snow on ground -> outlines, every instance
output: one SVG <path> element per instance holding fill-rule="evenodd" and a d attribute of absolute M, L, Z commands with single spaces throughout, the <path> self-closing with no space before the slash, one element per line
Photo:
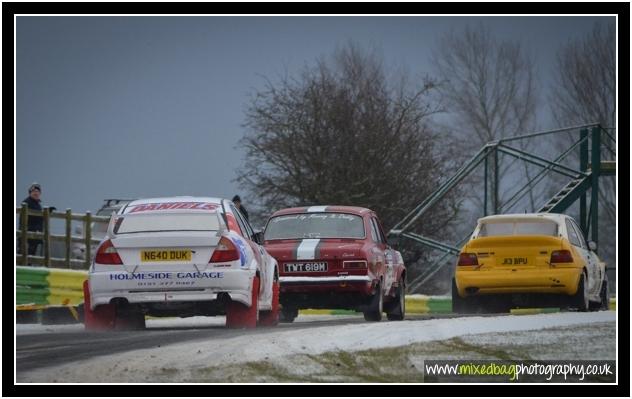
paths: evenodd
<path fill-rule="evenodd" d="M 146 327 L 149 329 L 190 328 L 191 329 L 217 327 L 225 326 L 225 316 L 212 317 L 196 316 L 194 317 L 181 318 L 175 317 L 155 318 L 151 318 L 146 321 Z M 15 324 L 15 335 L 79 332 L 84 331 L 84 324 L 56 325 L 28 324 Z M 294 323 L 301 323 L 318 321 L 339 320 L 349 318 L 362 318 L 362 316 L 348 315 L 300 315 L 296 318 Z"/>
<path fill-rule="evenodd" d="M 595 323 L 614 322 L 617 314 L 613 311 L 582 313 L 560 313 L 517 316 L 476 317 L 354 324 L 316 327 L 305 324 L 305 328 L 285 330 L 277 329 L 232 337 L 167 345 L 158 348 L 144 349 L 104 356 L 52 368 L 36 369 L 19 377 L 18 381 L 42 381 L 131 382 L 143 380 L 143 376 L 161 374 L 161 371 L 176 369 L 186 373 L 187 371 L 253 361 L 270 360 L 297 354 L 319 354 L 332 351 L 352 351 L 403 346 L 415 343 L 449 339 L 467 334 L 502 333 Z"/>

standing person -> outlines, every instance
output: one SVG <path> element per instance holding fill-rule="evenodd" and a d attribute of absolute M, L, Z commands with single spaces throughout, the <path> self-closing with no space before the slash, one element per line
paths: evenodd
<path fill-rule="evenodd" d="M 41 186 L 37 183 L 32 183 L 28 190 L 29 196 L 21 202 L 28 204 L 27 205 L 29 210 L 42 211 L 41 200 Z M 28 218 L 27 231 L 42 232 L 43 230 L 43 216 L 29 215 Z M 35 255 L 38 246 L 43 243 L 41 239 L 28 239 L 28 255 Z"/>
<path fill-rule="evenodd" d="M 247 221 L 249 221 L 249 217 L 248 213 L 245 208 L 242 204 L 239 195 L 235 195 L 232 200 L 233 202 L 236 206 L 239 211 L 240 211 Z"/>

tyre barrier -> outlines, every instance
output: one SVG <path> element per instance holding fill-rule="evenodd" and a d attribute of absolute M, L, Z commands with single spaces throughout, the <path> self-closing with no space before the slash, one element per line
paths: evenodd
<path fill-rule="evenodd" d="M 82 271 L 42 267 L 16 266 L 16 323 L 67 324 L 82 322 L 83 318 L 83 281 L 87 279 L 87 271 Z"/>
<path fill-rule="evenodd" d="M 408 295 L 405 300 L 406 314 L 430 314 L 451 313 L 452 309 L 451 298 L 442 296 Z M 351 310 L 330 309 L 303 309 L 299 311 L 299 315 L 358 315 L 362 313 Z"/>
<path fill-rule="evenodd" d="M 450 297 L 442 296 L 410 295 L 406 297 L 406 314 L 439 314 L 452 313 L 452 305 Z M 299 311 L 299 315 L 359 315 L 362 313 L 351 310 L 342 310 L 336 309 L 332 310 L 324 309 L 303 309 Z M 514 315 L 520 315 L 544 313 L 550 313 L 559 312 L 560 308 L 525 308 L 523 309 L 513 309 L 509 312 Z M 616 298 L 612 297 L 609 303 L 609 310 L 616 310 Z"/>

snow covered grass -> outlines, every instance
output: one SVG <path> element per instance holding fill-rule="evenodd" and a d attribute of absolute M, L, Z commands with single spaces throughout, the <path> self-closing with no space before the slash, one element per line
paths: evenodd
<path fill-rule="evenodd" d="M 517 361 L 536 360 L 606 360 L 615 359 L 615 323 L 608 322 L 566 327 L 557 327 L 534 331 L 520 331 L 508 333 L 495 333 L 468 335 L 453 338 L 390 348 L 374 349 L 353 352 L 343 351 L 332 351 L 317 355 L 304 354 L 288 356 L 279 359 L 251 362 L 221 368 L 213 367 L 199 369 L 191 373 L 188 382 L 378 382 L 386 383 L 399 382 L 423 382 L 423 364 L 425 360 L 513 360 Z M 591 343 L 587 352 L 587 342 Z M 178 374 L 174 368 L 171 373 Z"/>
<path fill-rule="evenodd" d="M 481 354 L 488 356 L 522 346 L 512 352 L 512 356 L 541 356 L 555 346 L 554 358 L 575 358 L 585 353 L 586 343 L 604 345 L 598 355 L 611 354 L 615 348 L 614 337 L 599 341 L 589 324 L 605 324 L 607 329 L 614 328 L 615 312 L 604 312 L 544 314 L 521 316 L 478 317 L 353 324 L 316 327 L 305 322 L 305 328 L 261 330 L 232 337 L 187 342 L 103 356 L 50 368 L 36 369 L 18 376 L 18 382 L 36 381 L 47 382 L 130 382 L 201 381 L 312 380 L 312 374 L 324 376 L 342 366 L 354 369 L 361 366 L 355 363 L 366 357 L 401 365 L 405 353 L 407 361 L 415 367 L 424 356 L 437 359 L 448 359 L 462 354 L 469 359 L 478 347 L 500 347 Z M 541 345 L 547 334 L 556 345 Z M 377 372 L 373 372 L 361 378 L 378 378 Z M 538 331 L 548 328 L 557 329 L 549 333 Z M 465 341 L 464 335 L 480 334 Z M 296 368 L 292 362 L 305 363 Z M 426 344 L 431 341 L 446 341 L 442 343 Z M 518 346 L 516 337 L 522 337 Z M 592 338 L 587 342 L 585 334 Z"/>

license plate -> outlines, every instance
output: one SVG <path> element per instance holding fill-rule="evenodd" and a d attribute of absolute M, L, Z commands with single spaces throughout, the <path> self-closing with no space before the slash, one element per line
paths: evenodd
<path fill-rule="evenodd" d="M 503 257 L 502 260 L 501 265 L 506 266 L 515 266 L 528 265 L 529 263 L 529 258 L 527 257 Z"/>
<path fill-rule="evenodd" d="M 306 263 L 285 263 L 284 267 L 285 273 L 300 272 L 327 272 L 327 262 L 308 262 Z"/>
<path fill-rule="evenodd" d="M 141 262 L 159 262 L 188 261 L 192 260 L 192 250 L 170 249 L 160 249 L 158 250 L 145 250 L 141 251 Z"/>

